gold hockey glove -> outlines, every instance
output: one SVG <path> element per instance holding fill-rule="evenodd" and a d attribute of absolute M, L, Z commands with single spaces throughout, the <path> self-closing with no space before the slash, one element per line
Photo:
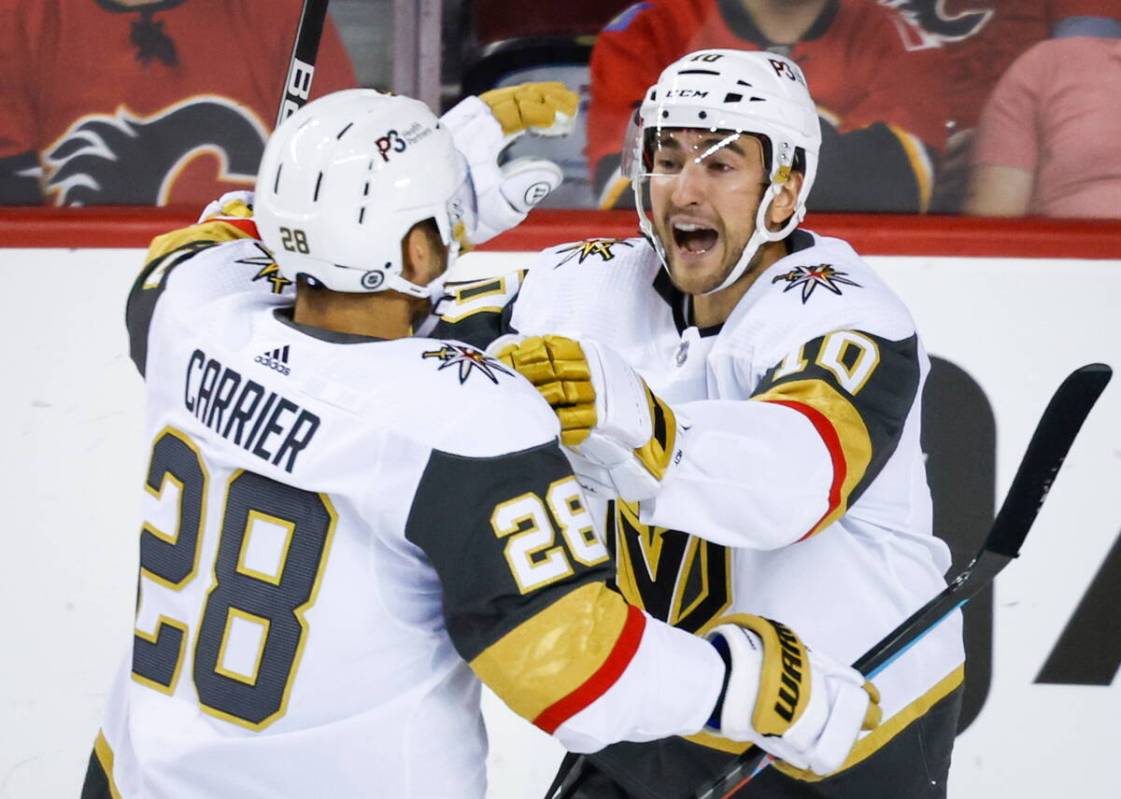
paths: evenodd
<path fill-rule="evenodd" d="M 572 129 L 579 107 L 579 95 L 560 82 L 521 83 L 515 86 L 491 90 L 479 95 L 479 99 L 486 103 L 501 126 L 503 134 L 510 136 L 529 130 L 538 135 L 550 136 L 567 135 Z"/>
<path fill-rule="evenodd" d="M 467 161 L 475 194 L 475 212 L 468 215 L 463 236 L 468 247 L 478 245 L 519 224 L 529 212 L 562 183 L 563 173 L 558 165 L 548 160 L 531 158 L 517 158 L 499 166 L 499 156 L 517 138 L 528 133 L 543 136 L 556 136 L 568 134 L 574 126 L 579 106 L 579 96 L 560 82 L 522 84 L 489 91 L 477 97 L 467 97 L 441 117 L 441 123 L 451 132 L 457 148 Z"/>
<path fill-rule="evenodd" d="M 826 656 L 810 650 L 793 631 L 778 622 L 749 614 L 731 614 L 704 636 L 717 648 L 728 668 L 727 686 L 708 725 L 727 739 L 753 742 L 768 753 L 800 769 L 824 776 L 842 768 L 861 731 L 874 729 L 880 722 L 879 691 L 856 670 L 839 664 Z"/>
<path fill-rule="evenodd" d="M 590 341 L 579 342 L 559 335 L 528 338 L 500 348 L 496 356 L 529 379 L 554 409 L 560 422 L 562 443 L 594 467 L 584 475 L 579 461 L 572 462 L 577 475 L 601 484 L 606 471 L 617 495 L 630 502 L 655 497 L 668 471 L 681 456 L 681 435 L 674 410 L 650 390 L 643 379 L 609 348 Z"/>

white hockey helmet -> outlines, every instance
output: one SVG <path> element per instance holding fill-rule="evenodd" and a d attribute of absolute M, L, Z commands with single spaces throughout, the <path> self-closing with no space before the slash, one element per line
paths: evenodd
<path fill-rule="evenodd" d="M 805 217 L 805 203 L 814 182 L 821 142 L 820 123 L 801 68 L 789 58 L 769 52 L 716 49 L 692 52 L 667 67 L 647 93 L 632 123 L 624 149 L 623 173 L 632 180 L 642 232 L 651 239 L 666 269 L 665 246 L 659 241 L 645 207 L 648 183 L 652 175 L 652 155 L 662 129 L 705 129 L 714 132 L 751 133 L 761 138 L 769 171 L 769 185 L 758 208 L 754 231 L 739 259 L 724 281 L 708 294 L 728 287 L 745 272 L 762 243 L 784 239 Z M 781 230 L 770 230 L 765 220 L 772 201 L 795 167 L 804 173 L 794 213 Z"/>
<path fill-rule="evenodd" d="M 429 289 L 404 279 L 402 240 L 415 224 L 432 218 L 447 249 L 449 270 L 459 249 L 454 236 L 455 225 L 471 213 L 473 197 L 466 165 L 447 131 L 423 102 L 366 89 L 353 89 L 334 93 L 307 104 L 278 126 L 266 146 L 256 184 L 254 211 L 259 233 L 276 258 L 280 272 L 291 281 L 303 274 L 338 292 L 396 291 L 415 297 L 428 297 Z"/>

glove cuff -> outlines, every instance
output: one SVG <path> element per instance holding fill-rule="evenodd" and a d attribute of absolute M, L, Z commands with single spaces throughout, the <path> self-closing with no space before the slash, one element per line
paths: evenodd
<path fill-rule="evenodd" d="M 740 622 L 746 615 L 737 614 L 729 619 L 730 623 L 718 625 L 704 636 L 716 649 L 725 663 L 726 668 L 724 684 L 709 723 L 718 734 L 736 741 L 754 740 L 758 737 L 750 723 L 749 710 L 755 706 L 759 698 L 759 675 L 764 666 L 765 655 L 763 641 L 757 635 Z"/>
<path fill-rule="evenodd" d="M 721 718 L 732 669 L 731 655 L 728 643 L 722 634 L 707 639 L 723 660 L 725 667 L 721 688 L 711 714 L 705 726 L 716 731 L 721 728 Z"/>

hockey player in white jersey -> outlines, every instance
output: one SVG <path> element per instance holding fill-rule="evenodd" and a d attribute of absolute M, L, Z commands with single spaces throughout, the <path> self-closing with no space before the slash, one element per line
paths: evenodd
<path fill-rule="evenodd" d="M 600 497 L 622 594 L 654 616 L 691 631 L 705 631 L 728 613 L 746 612 L 786 620 L 816 647 L 850 663 L 943 587 L 949 549 L 932 534 L 931 506 L 919 436 L 920 402 L 929 362 L 908 311 L 846 242 L 799 229 L 819 159 L 819 120 L 800 68 L 789 59 L 770 53 L 708 50 L 690 54 L 666 69 L 639 108 L 627 152 L 643 237 L 623 240 L 594 239 L 552 247 L 522 276 L 449 288 L 443 331 L 484 345 L 512 330 L 522 339 L 512 345 L 498 341 L 494 352 L 536 384 L 558 413 L 564 441 L 582 483 Z M 886 723 L 863 736 L 837 774 L 778 764 L 745 787 L 742 795 L 756 797 L 944 797 L 963 679 L 962 621 L 957 613 L 876 678 Z M 619 744 L 590 757 L 574 797 L 682 797 L 712 777 L 740 747 L 704 735 L 647 744 Z"/>
<path fill-rule="evenodd" d="M 531 385 L 511 369 L 460 341 L 410 337 L 411 326 L 429 311 L 431 287 L 454 257 L 456 225 L 478 229 L 471 184 L 446 128 L 418 101 L 354 89 L 311 103 L 282 124 L 265 148 L 252 219 L 247 197 L 226 199 L 196 226 L 157 238 L 128 300 L 127 317 L 132 357 L 145 379 L 150 460 L 145 480 L 137 611 L 132 651 L 116 680 L 83 788 L 83 798 L 395 797 L 477 799 L 485 794 L 485 738 L 478 705 L 481 680 L 512 708 L 575 751 L 593 751 L 620 739 L 644 740 L 714 726 L 731 739 L 758 739 L 773 726 L 774 706 L 797 717 L 771 746 L 810 762 L 843 760 L 860 730 L 877 722 L 875 693 L 857 673 L 805 648 L 783 625 L 744 615 L 704 640 L 650 618 L 605 584 L 609 558 L 557 439 L 558 421 Z M 757 628 L 767 642 L 756 652 L 747 628 Z M 717 648 L 740 653 L 725 663 Z"/>

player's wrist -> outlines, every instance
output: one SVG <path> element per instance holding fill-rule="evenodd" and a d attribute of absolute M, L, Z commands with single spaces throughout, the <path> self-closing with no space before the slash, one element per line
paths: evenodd
<path fill-rule="evenodd" d="M 724 672 L 719 693 L 705 726 L 709 729 L 719 733 L 721 726 L 721 718 L 723 711 L 732 669 L 731 653 L 726 640 L 721 636 L 706 638 L 716 651 L 724 665 Z"/>

